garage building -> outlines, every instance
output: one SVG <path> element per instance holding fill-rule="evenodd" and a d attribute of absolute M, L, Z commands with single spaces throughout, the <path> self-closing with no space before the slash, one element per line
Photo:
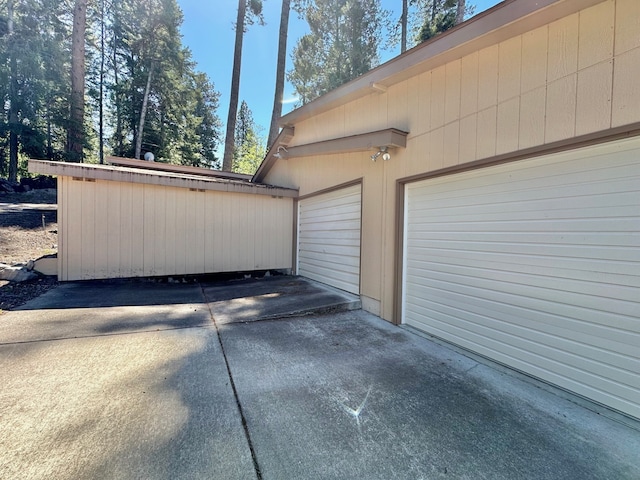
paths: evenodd
<path fill-rule="evenodd" d="M 516 0 L 505 2 L 283 117 L 281 137 L 261 166 L 253 180 L 299 189 L 296 255 L 297 272 L 315 278 L 313 269 L 309 270 L 309 237 L 332 239 L 313 251 L 314 268 L 359 267 L 359 275 L 350 274 L 348 288 L 342 278 L 326 276 L 324 282 L 361 294 L 362 307 L 388 320 L 411 327 L 630 416 L 640 418 L 640 119 L 640 3 L 635 0 Z M 339 199 L 361 209 L 359 217 L 337 207 Z M 340 244 L 346 238 L 360 242 L 359 249 Z M 360 220 L 360 232 L 345 227 Z"/>

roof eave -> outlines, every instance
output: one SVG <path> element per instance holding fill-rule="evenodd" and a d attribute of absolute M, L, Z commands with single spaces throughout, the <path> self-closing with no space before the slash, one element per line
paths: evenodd
<path fill-rule="evenodd" d="M 79 180 L 98 180 L 145 184 L 181 188 L 187 188 L 202 191 L 208 190 L 296 198 L 299 190 L 256 183 L 250 183 L 246 181 L 211 177 L 198 175 L 119 166 L 61 162 L 29 159 L 29 172 L 49 175 L 70 177 Z"/>
<path fill-rule="evenodd" d="M 604 0 L 505 0 L 492 8 L 475 16 L 461 24 L 427 42 L 423 43 L 305 105 L 281 117 L 280 126 L 293 126 L 302 121 L 341 105 L 373 93 L 381 94 L 390 86 L 418 74 L 432 69 L 451 61 L 524 32 L 529 31 L 596 4 Z"/>

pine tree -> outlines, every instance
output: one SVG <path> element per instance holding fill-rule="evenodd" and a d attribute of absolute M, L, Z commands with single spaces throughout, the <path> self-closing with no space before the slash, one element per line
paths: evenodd
<path fill-rule="evenodd" d="M 233 171 L 239 173 L 254 174 L 263 159 L 266 150 L 263 142 L 261 139 L 251 111 L 245 101 L 242 101 L 238 112 L 234 138 L 235 144 L 235 149 L 233 163 Z"/>
<path fill-rule="evenodd" d="M 289 72 L 288 79 L 294 86 L 302 105 L 368 71 L 378 64 L 378 52 L 385 15 L 378 0 L 363 0 L 356 2 L 345 0 L 319 0 L 314 2 L 306 1 L 297 7 L 298 11 L 304 15 L 309 25 L 311 32 L 298 40 L 293 52 L 294 69 Z"/>
<path fill-rule="evenodd" d="M 291 0 L 282 0 L 281 17 L 280 22 L 277 60 L 276 71 L 276 79 L 274 101 L 267 145 L 270 149 L 278 134 L 278 121 L 282 113 L 282 107 L 285 75 L 288 26 Z"/>
<path fill-rule="evenodd" d="M 234 48 L 234 57 L 230 98 L 230 102 L 226 127 L 225 146 L 223 161 L 223 171 L 230 171 L 232 167 L 234 151 L 234 142 L 236 115 L 238 104 L 243 42 L 243 38 L 246 26 L 253 23 L 254 19 L 258 19 L 259 23 L 263 24 L 262 9 L 262 0 L 238 0 L 238 9 L 236 25 L 236 32 Z M 247 7 L 249 7 L 249 15 L 246 15 Z"/>

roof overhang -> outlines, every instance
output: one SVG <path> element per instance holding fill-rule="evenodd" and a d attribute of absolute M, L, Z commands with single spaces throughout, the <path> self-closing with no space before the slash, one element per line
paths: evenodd
<path fill-rule="evenodd" d="M 316 155 L 326 155 L 340 153 L 348 153 L 378 149 L 405 148 L 408 132 L 393 128 L 383 130 L 350 136 L 343 137 L 317 142 L 290 147 L 280 153 L 281 157 L 285 159 L 291 157 L 302 157 Z"/>
<path fill-rule="evenodd" d="M 299 190 L 256 183 L 251 183 L 246 180 L 214 177 L 200 174 L 191 174 L 141 168 L 140 166 L 132 167 L 109 165 L 103 165 L 36 160 L 29 160 L 28 168 L 30 172 L 48 175 L 72 177 L 77 180 L 95 181 L 100 180 L 155 185 L 182 188 L 203 191 L 217 191 L 296 198 Z"/>
<path fill-rule="evenodd" d="M 318 155 L 328 155 L 340 153 L 349 153 L 367 151 L 372 149 L 385 150 L 396 148 L 406 148 L 406 139 L 408 132 L 393 128 L 377 131 L 326 140 L 318 142 L 287 147 L 281 144 L 273 143 L 278 146 L 275 152 L 267 156 L 256 173 L 253 180 L 258 182 L 262 181 L 275 162 L 279 159 L 297 158 Z"/>
<path fill-rule="evenodd" d="M 600 0 L 507 0 L 425 43 L 421 44 L 393 59 L 311 102 L 281 117 L 280 126 L 293 126 L 302 121 L 341 105 L 373 93 L 382 94 L 392 85 L 460 58 L 469 54 L 552 22 L 604 1 Z"/>
<path fill-rule="evenodd" d="M 127 158 L 111 156 L 107 156 L 106 159 L 109 164 L 113 165 L 161 171 L 188 174 L 209 177 L 231 179 L 238 180 L 251 181 L 252 175 L 216 170 L 184 165 L 178 165 Z"/>
<path fill-rule="evenodd" d="M 254 175 L 251 181 L 254 182 L 260 182 L 280 157 L 280 151 L 287 147 L 294 135 L 294 127 L 283 127 Z"/>

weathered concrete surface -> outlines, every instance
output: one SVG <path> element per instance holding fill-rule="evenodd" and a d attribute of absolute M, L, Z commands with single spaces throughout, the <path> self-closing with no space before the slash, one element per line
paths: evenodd
<path fill-rule="evenodd" d="M 44 295 L 20 311 L 6 312 L 0 318 L 0 479 L 108 479 L 227 478 L 246 479 L 255 478 L 255 471 L 216 332 L 198 285 L 110 284 L 67 284 Z"/>
<path fill-rule="evenodd" d="M 361 311 L 287 320 L 225 325 L 220 331 L 262 475 L 266 479 L 302 478 L 307 479 L 388 479 L 392 478 L 433 479 L 640 479 L 640 432 L 606 419 L 509 375 L 505 375 Z"/>
<path fill-rule="evenodd" d="M 242 479 L 258 477 L 252 458 L 253 449 L 260 476 L 265 479 L 428 479 L 640 479 L 640 432 L 615 422 L 361 311 L 291 317 L 287 315 L 316 301 L 299 279 L 280 278 L 225 284 L 161 284 L 138 281 L 95 282 L 63 284 L 20 309 L 0 315 L 0 479 L 142 478 L 147 479 L 188 478 Z M 252 308 L 232 308 L 234 298 L 255 298 Z M 278 320 L 250 321 L 275 311 Z M 210 299 L 220 338 L 202 292 Z"/>
<path fill-rule="evenodd" d="M 220 324 L 253 321 L 323 312 L 337 312 L 361 308 L 359 297 L 300 277 L 288 276 L 279 276 L 259 279 L 252 279 L 204 284 L 203 289 L 215 319 Z"/>

